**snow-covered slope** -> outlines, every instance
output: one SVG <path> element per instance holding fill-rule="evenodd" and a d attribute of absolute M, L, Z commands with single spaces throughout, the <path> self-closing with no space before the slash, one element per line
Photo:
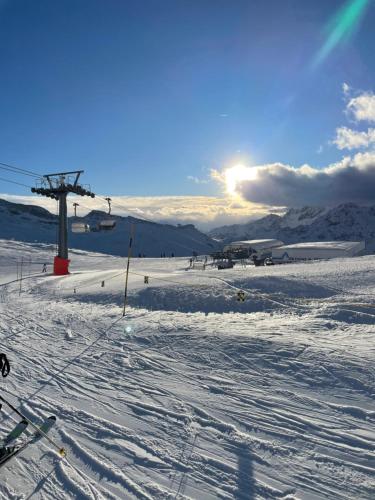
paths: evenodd
<path fill-rule="evenodd" d="M 281 227 L 290 228 L 294 228 L 303 225 L 311 225 L 317 218 L 322 216 L 326 214 L 330 209 L 319 207 L 311 207 L 307 206 L 302 208 L 292 208 L 288 210 L 282 218 Z"/>
<path fill-rule="evenodd" d="M 334 241 L 338 240 L 365 241 L 368 253 L 375 249 L 375 206 L 367 207 L 361 207 L 351 203 L 347 203 L 331 209 L 312 207 L 305 207 L 301 209 L 291 209 L 283 216 L 272 214 L 253 222 L 223 227 L 212 230 L 208 235 L 225 243 L 240 239 L 276 238 L 288 243 L 308 241 Z"/>
<path fill-rule="evenodd" d="M 375 488 L 375 389 L 374 366 L 375 342 L 375 257 L 369 256 L 316 263 L 226 270 L 186 271 L 187 259 L 134 259 L 131 264 L 129 299 L 125 319 L 122 314 L 125 259 L 86 252 L 72 252 L 71 276 L 33 275 L 20 282 L 4 284 L 16 278 L 15 260 L 30 260 L 30 265 L 48 260 L 49 248 L 0 240 L 1 291 L 0 296 L 1 350 L 7 354 L 12 365 L 9 377 L 1 381 L 1 393 L 35 422 L 52 413 L 59 419 L 50 436 L 67 450 L 67 459 L 62 459 L 44 439 L 0 469 L 0 499 L 90 499 L 217 500 L 372 499 Z M 0 436 L 10 429 L 17 417 L 4 406 L 0 416 Z M 237 302 L 238 289 L 245 290 L 245 302 Z M 143 275 L 149 275 L 149 285 L 144 284 Z"/>
<path fill-rule="evenodd" d="M 80 234 L 69 232 L 69 244 L 71 248 L 107 253 L 122 256 L 127 254 L 131 222 L 136 224 L 133 252 L 136 256 L 140 253 L 150 257 L 160 257 L 161 253 L 168 255 L 185 256 L 192 255 L 193 250 L 201 254 L 209 253 L 217 248 L 217 244 L 211 238 L 197 230 L 193 225 L 176 226 L 149 222 L 131 217 L 125 217 L 113 216 L 117 223 L 116 227 L 113 231 L 84 233 Z M 41 207 L 10 203 L 0 199 L 0 238 L 29 242 L 56 243 L 57 217 Z M 84 221 L 95 227 L 99 221 L 106 218 L 104 212 L 94 211 L 83 218 L 77 219 L 71 218 L 68 223 Z"/>

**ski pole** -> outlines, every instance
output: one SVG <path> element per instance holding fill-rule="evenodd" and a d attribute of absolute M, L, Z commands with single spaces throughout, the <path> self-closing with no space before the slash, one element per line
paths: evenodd
<path fill-rule="evenodd" d="M 28 422 L 33 428 L 41 434 L 57 449 L 59 454 L 62 458 L 66 456 L 66 451 L 64 448 L 60 448 L 60 446 L 51 438 L 45 433 L 36 425 L 9 402 L 2 396 L 0 394 L 0 400 L 4 402 L 6 404 L 17 414 L 22 418 Z"/>

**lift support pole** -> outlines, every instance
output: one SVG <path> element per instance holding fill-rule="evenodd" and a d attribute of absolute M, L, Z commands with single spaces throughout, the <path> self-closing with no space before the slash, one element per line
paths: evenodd
<path fill-rule="evenodd" d="M 63 192 L 58 195 L 59 201 L 59 227 L 58 250 L 58 257 L 62 259 L 68 259 L 68 232 L 67 209 L 67 192 Z"/>
<path fill-rule="evenodd" d="M 78 182 L 80 176 L 83 171 L 79 171 L 65 172 L 43 175 L 42 187 L 32 188 L 32 192 L 54 199 L 58 200 L 59 204 L 59 221 L 58 244 L 58 254 L 54 259 L 54 275 L 64 275 L 69 274 L 68 243 L 68 229 L 67 206 L 67 194 L 72 193 L 83 196 L 89 196 L 94 198 L 95 194 L 88 190 L 83 188 Z"/>

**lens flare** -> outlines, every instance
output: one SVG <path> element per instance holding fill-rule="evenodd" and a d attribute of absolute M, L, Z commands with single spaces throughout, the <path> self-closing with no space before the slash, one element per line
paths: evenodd
<path fill-rule="evenodd" d="M 355 31 L 366 9 L 370 2 L 369 0 L 349 0 L 344 6 L 340 8 L 326 27 L 327 35 L 325 42 L 318 52 L 311 66 L 316 67 L 324 61 L 340 42 L 347 40 Z"/>
<path fill-rule="evenodd" d="M 237 165 L 232 167 L 225 170 L 224 175 L 226 190 L 228 194 L 233 196 L 237 194 L 237 184 L 242 181 L 247 180 L 255 180 L 257 176 L 257 171 L 256 167 L 246 167 L 243 165 Z"/>

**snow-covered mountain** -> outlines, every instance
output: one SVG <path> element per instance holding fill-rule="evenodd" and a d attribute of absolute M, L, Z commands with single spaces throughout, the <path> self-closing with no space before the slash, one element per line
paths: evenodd
<path fill-rule="evenodd" d="M 144 254 L 148 257 L 160 257 L 164 252 L 168 257 L 172 253 L 176 256 L 190 256 L 194 250 L 200 254 L 212 252 L 218 248 L 218 244 L 208 236 L 199 231 L 192 225 L 185 225 L 175 226 L 167 224 L 159 224 L 130 217 L 112 216 L 116 221 L 116 228 L 112 231 L 91 232 L 80 234 L 71 232 L 70 227 L 72 222 L 84 222 L 95 228 L 100 220 L 107 218 L 104 212 L 92 211 L 85 218 L 69 218 L 69 246 L 73 248 L 122 256 L 127 256 L 131 222 L 136 224 L 133 251 L 133 255 Z M 57 232 L 57 217 L 42 207 L 13 203 L 0 199 L 0 239 L 42 243 L 55 243 Z"/>
<path fill-rule="evenodd" d="M 288 210 L 285 215 L 271 214 L 261 219 L 244 224 L 225 226 L 214 229 L 208 233 L 211 237 L 226 243 L 234 240 L 268 238 L 275 238 L 280 239 L 286 243 L 309 241 L 365 240 L 367 252 L 375 250 L 375 206 L 362 207 L 351 203 L 346 203 L 333 208 L 309 207 Z"/>

